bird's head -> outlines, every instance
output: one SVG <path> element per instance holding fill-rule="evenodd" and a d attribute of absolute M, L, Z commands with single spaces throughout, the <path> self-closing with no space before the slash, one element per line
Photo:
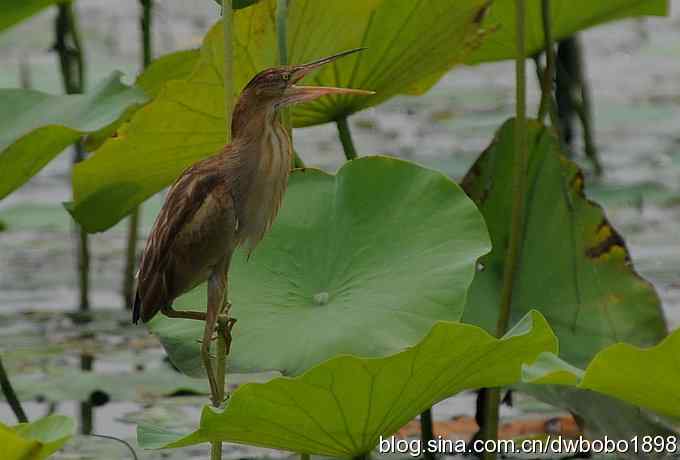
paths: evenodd
<path fill-rule="evenodd" d="M 243 92 L 249 99 L 254 98 L 257 103 L 267 104 L 276 109 L 285 106 L 312 100 L 325 95 L 334 94 L 364 95 L 371 95 L 375 92 L 362 90 L 346 88 L 315 86 L 302 86 L 298 84 L 306 75 L 324 65 L 334 61 L 341 57 L 363 50 L 363 48 L 357 48 L 335 54 L 306 64 L 269 68 L 257 74 L 246 86 Z"/>

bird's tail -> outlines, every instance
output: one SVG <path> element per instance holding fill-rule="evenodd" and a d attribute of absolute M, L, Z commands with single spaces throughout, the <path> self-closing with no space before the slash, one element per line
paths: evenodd
<path fill-rule="evenodd" d="M 132 311 L 133 316 L 132 317 L 132 323 L 137 324 L 140 318 L 141 310 L 141 299 L 138 288 L 135 292 L 135 294 L 134 301 Z"/>

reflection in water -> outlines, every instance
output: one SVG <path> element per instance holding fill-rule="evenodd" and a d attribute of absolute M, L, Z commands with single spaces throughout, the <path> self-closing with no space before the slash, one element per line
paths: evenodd
<path fill-rule="evenodd" d="M 85 395 L 86 399 L 80 402 L 80 433 L 86 435 L 91 434 L 93 430 L 94 414 L 93 405 L 91 401 L 91 395 Z M 86 371 L 93 371 L 94 358 L 93 355 L 83 353 L 81 356 L 81 370 Z"/>

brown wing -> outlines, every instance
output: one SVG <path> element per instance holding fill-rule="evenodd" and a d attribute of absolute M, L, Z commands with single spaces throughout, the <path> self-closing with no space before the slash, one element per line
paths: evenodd
<path fill-rule="evenodd" d="M 141 258 L 137 279 L 137 287 L 133 308 L 133 322 L 137 323 L 140 318 L 145 322 L 149 321 L 160 309 L 171 304 L 179 293 L 172 287 L 173 277 L 172 268 L 173 244 L 182 231 L 192 224 L 192 220 L 211 193 L 228 194 L 237 193 L 233 186 L 237 181 L 238 166 L 236 157 L 231 154 L 229 145 L 222 153 L 202 161 L 185 170 L 169 190 L 162 208 L 155 222 Z"/>

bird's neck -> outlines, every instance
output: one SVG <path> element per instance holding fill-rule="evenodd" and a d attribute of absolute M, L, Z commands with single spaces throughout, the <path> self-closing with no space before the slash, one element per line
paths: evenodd
<path fill-rule="evenodd" d="M 251 91 L 245 90 L 239 98 L 233 111 L 231 128 L 232 128 L 232 140 L 247 143 L 254 142 L 258 142 L 267 126 L 277 127 L 281 124 L 279 112 L 275 106 L 269 101 L 260 101 L 253 95 Z"/>
<path fill-rule="evenodd" d="M 281 121 L 281 117 L 278 110 L 270 104 L 257 106 L 245 103 L 242 97 L 235 109 L 232 124 L 232 143 L 239 146 L 238 151 L 242 152 L 240 161 L 247 172 L 256 175 L 261 172 L 280 167 L 289 167 L 290 159 L 292 152 L 290 137 Z"/>
<path fill-rule="evenodd" d="M 232 125 L 232 140 L 245 143 L 258 142 L 262 137 L 266 129 L 281 126 L 280 116 L 277 110 L 271 108 L 258 111 L 250 111 L 247 116 L 236 118 L 236 111 Z"/>
<path fill-rule="evenodd" d="M 289 134 L 281 123 L 279 114 L 274 108 L 257 110 L 235 110 L 233 128 L 233 137 L 234 151 L 238 152 L 239 174 L 239 186 L 243 197 L 239 217 L 243 223 L 240 235 L 248 241 L 246 245 L 252 249 L 270 227 L 282 201 L 292 161 L 292 148 Z M 246 116 L 236 119 L 237 114 Z"/>

